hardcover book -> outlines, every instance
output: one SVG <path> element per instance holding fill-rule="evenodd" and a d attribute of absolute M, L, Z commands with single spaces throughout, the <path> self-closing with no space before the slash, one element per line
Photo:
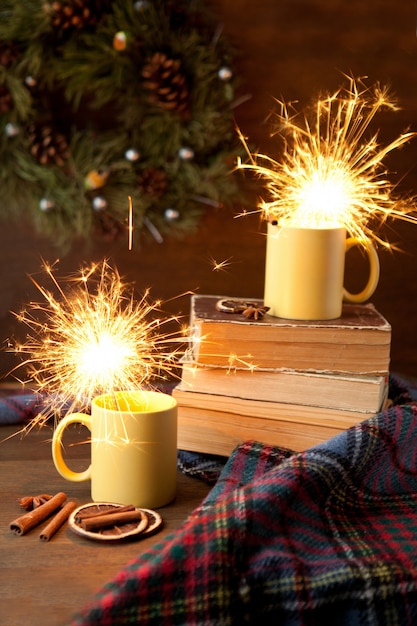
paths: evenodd
<path fill-rule="evenodd" d="M 187 360 L 182 362 L 182 374 L 178 390 L 214 394 L 251 400 L 261 400 L 284 403 L 293 403 L 332 408 L 337 407 L 342 410 L 379 411 L 387 398 L 388 388 L 388 376 L 373 376 L 319 373 L 288 370 L 260 369 L 256 368 L 239 369 L 197 364 L 193 361 Z"/>
<path fill-rule="evenodd" d="M 193 360 L 200 364 L 233 367 L 272 369 L 369 375 L 377 376 L 389 374 L 391 336 L 391 326 L 372 304 L 344 304 L 341 318 L 322 321 L 304 321 L 290 320 L 271 316 L 267 313 L 260 319 L 248 319 L 240 313 L 230 313 L 218 310 L 215 305 L 225 297 L 210 295 L 192 295 L 191 300 L 190 322 L 191 332 L 190 345 L 193 355 Z M 261 306 L 262 300 L 250 300 Z"/>
<path fill-rule="evenodd" d="M 376 412 L 342 410 L 335 408 L 314 407 L 295 403 L 283 403 L 243 399 L 211 394 L 183 391 L 177 387 L 172 392 L 178 403 L 178 448 L 186 450 L 228 456 L 238 444 L 252 439 L 273 445 L 283 446 L 296 451 L 300 451 L 325 441 L 348 428 L 372 416 Z"/>

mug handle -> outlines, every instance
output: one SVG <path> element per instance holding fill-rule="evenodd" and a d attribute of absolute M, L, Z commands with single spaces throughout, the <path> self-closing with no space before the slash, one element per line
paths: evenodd
<path fill-rule="evenodd" d="M 379 258 L 375 248 L 370 241 L 364 241 L 355 237 L 351 237 L 346 240 L 346 252 L 351 248 L 357 245 L 360 245 L 364 247 L 369 259 L 369 276 L 367 284 L 362 291 L 356 294 L 352 294 L 344 288 L 343 291 L 343 300 L 352 303 L 362 303 L 371 297 L 378 285 L 380 273 L 380 267 Z"/>
<path fill-rule="evenodd" d="M 63 458 L 62 449 L 62 437 L 65 429 L 71 424 L 76 423 L 80 423 L 87 427 L 91 431 L 91 418 L 89 415 L 81 413 L 74 413 L 64 417 L 59 421 L 52 438 L 52 456 L 54 464 L 59 474 L 66 479 L 73 482 L 82 482 L 91 478 L 91 465 L 85 470 L 81 472 L 75 472 L 68 467 Z"/>

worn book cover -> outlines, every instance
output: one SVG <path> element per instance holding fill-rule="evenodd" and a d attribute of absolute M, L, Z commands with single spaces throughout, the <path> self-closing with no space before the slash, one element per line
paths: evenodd
<path fill-rule="evenodd" d="M 391 326 L 372 304 L 344 304 L 341 318 L 321 321 L 302 321 L 279 318 L 266 314 L 258 319 L 247 318 L 241 312 L 233 313 L 218 310 L 217 305 L 225 296 L 205 295 L 192 295 L 191 300 L 190 322 L 191 334 L 190 342 L 194 360 L 202 364 L 222 366 L 291 369 L 302 371 L 376 375 L 386 375 L 389 371 L 391 339 Z M 261 306 L 263 301 L 253 299 L 245 301 Z"/>

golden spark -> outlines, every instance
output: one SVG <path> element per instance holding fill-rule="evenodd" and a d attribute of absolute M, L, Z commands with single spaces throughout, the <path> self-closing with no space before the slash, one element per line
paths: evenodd
<path fill-rule="evenodd" d="M 372 228 L 371 221 L 376 219 L 379 226 L 389 217 L 417 221 L 411 214 L 415 207 L 408 206 L 406 202 L 394 197 L 394 185 L 387 180 L 383 160 L 389 152 L 399 148 L 415 136 L 415 132 L 406 132 L 383 148 L 379 146 L 378 131 L 366 139 L 365 136 L 376 114 L 383 109 L 397 110 L 396 104 L 390 97 L 387 89 L 376 85 L 371 88 L 365 87 L 362 81 L 349 78 L 349 85 L 321 99 L 299 119 L 299 115 L 292 106 L 278 100 L 280 112 L 276 113 L 278 132 L 284 143 L 283 154 L 280 162 L 262 154 L 251 155 L 244 137 L 238 132 L 249 156 L 249 163 L 238 162 L 238 169 L 249 169 L 266 182 L 266 188 L 269 194 L 268 200 L 261 200 L 259 207 L 266 220 L 276 222 L 278 226 L 288 226 L 312 228 L 344 227 L 349 234 L 362 240 L 371 239 L 385 245 Z"/>
<path fill-rule="evenodd" d="M 133 246 L 133 206 L 132 197 L 128 195 L 128 250 L 131 251 Z"/>
<path fill-rule="evenodd" d="M 138 301 L 134 298 L 132 289 L 122 281 L 118 272 L 106 261 L 81 270 L 79 276 L 68 280 L 69 289 L 65 290 L 55 276 L 52 267 L 45 265 L 45 270 L 52 284 L 53 291 L 48 290 L 32 277 L 33 282 L 43 297 L 43 302 L 31 304 L 15 317 L 31 330 L 24 343 L 16 346 L 14 351 L 26 356 L 20 367 L 25 366 L 31 381 L 39 393 L 44 393 L 48 401 L 53 403 L 53 411 L 89 408 L 93 396 L 103 393 L 112 393 L 117 390 L 140 389 L 159 379 L 166 379 L 176 368 L 183 340 L 176 331 L 162 333 L 162 327 L 177 318 L 160 319 L 157 315 L 160 303 L 148 303 L 149 289 Z M 176 344 L 177 348 L 172 351 L 171 344 Z"/>
<path fill-rule="evenodd" d="M 212 271 L 225 271 L 225 268 L 229 266 L 231 262 L 232 257 L 230 257 L 221 261 L 216 261 L 213 257 L 209 259 L 212 266 Z"/>

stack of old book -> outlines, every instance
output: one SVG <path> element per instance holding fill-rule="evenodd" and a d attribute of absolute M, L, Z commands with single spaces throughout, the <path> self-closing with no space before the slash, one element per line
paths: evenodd
<path fill-rule="evenodd" d="M 341 318 L 328 321 L 297 321 L 256 314 L 261 301 L 252 299 L 255 319 L 239 313 L 223 312 L 217 308 L 222 296 L 194 295 L 191 299 L 190 326 L 191 330 L 190 349 L 182 365 L 181 381 L 172 392 L 178 403 L 178 446 L 182 449 L 229 456 L 235 446 L 243 441 L 252 439 L 297 450 L 303 450 L 325 440 L 380 411 L 387 402 L 391 336 L 391 326 L 372 304 L 345 304 Z"/>

